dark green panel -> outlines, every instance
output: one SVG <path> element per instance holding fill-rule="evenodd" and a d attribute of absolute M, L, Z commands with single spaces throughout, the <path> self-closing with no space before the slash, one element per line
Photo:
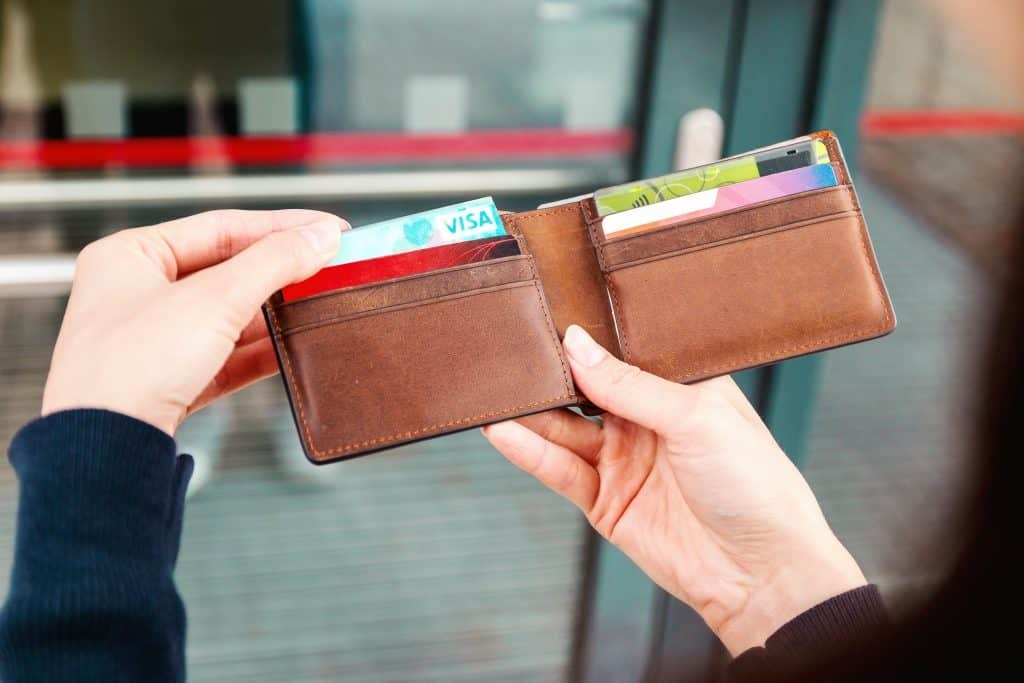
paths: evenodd
<path fill-rule="evenodd" d="M 635 564 L 607 541 L 599 538 L 595 569 L 596 579 L 585 648 L 585 660 L 582 666 L 582 680 L 596 682 L 641 680 L 652 638 L 653 607 L 656 587 Z"/>
<path fill-rule="evenodd" d="M 859 120 L 868 83 L 877 26 L 880 13 L 880 0 L 833 0 L 823 53 L 823 61 L 812 121 L 813 127 L 830 129 L 836 133 L 843 145 L 845 158 L 851 171 L 855 171 Z"/>
<path fill-rule="evenodd" d="M 761 370 L 749 370 L 733 374 L 733 378 L 749 400 L 760 410 L 760 407 L 756 405 L 761 377 Z"/>
<path fill-rule="evenodd" d="M 779 445 L 798 466 L 802 466 L 806 456 L 807 437 L 813 416 L 814 405 L 820 379 L 823 357 L 819 354 L 786 361 L 772 368 L 769 380 L 771 385 L 764 417 Z"/>
<path fill-rule="evenodd" d="M 641 177 L 657 176 L 672 170 L 678 124 L 682 116 L 690 110 L 707 107 L 721 112 L 729 98 L 727 90 L 735 1 L 705 2 L 689 0 L 662 2 L 657 29 L 660 36 L 655 47 L 655 55 L 646 120 L 642 123 L 644 136 L 640 143 L 641 154 L 639 168 Z"/>
<path fill-rule="evenodd" d="M 808 86 L 817 64 L 815 53 L 820 37 L 816 35 L 819 23 L 820 0 L 750 0 L 744 21 L 744 46 L 739 60 L 736 93 L 728 126 L 726 154 L 740 153 L 804 133 L 808 116 Z"/>
<path fill-rule="evenodd" d="M 836 132 L 843 146 L 847 164 L 854 170 L 858 123 L 866 89 L 878 17 L 879 2 L 875 0 L 835 0 L 831 5 L 824 31 L 818 89 L 814 92 L 807 130 L 830 129 Z M 820 354 L 785 362 L 773 368 L 766 419 L 781 447 L 799 466 L 806 458 L 807 436 L 812 422 L 814 405 L 825 356 Z"/>

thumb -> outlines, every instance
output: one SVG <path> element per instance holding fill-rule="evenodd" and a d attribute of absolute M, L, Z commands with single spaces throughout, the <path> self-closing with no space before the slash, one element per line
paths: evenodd
<path fill-rule="evenodd" d="M 348 223 L 337 217 L 331 216 L 288 230 L 273 232 L 260 239 L 230 259 L 194 274 L 183 282 L 196 289 L 200 297 L 220 299 L 244 323 L 249 321 L 262 302 L 278 289 L 311 276 L 331 260 L 338 251 L 341 231 L 350 229 Z"/>
<path fill-rule="evenodd" d="M 620 361 L 601 346 L 582 328 L 572 324 L 566 331 L 563 344 L 578 388 L 595 404 L 602 409 L 664 435 L 676 430 L 696 405 L 699 390 L 663 379 Z"/>

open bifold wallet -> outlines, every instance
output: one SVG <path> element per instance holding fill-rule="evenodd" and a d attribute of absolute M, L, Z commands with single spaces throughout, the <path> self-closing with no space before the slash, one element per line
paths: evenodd
<path fill-rule="evenodd" d="M 653 228 L 608 236 L 595 194 L 528 212 L 500 214 L 506 230 L 514 236 L 521 253 L 286 300 L 279 291 L 263 306 L 303 448 L 311 462 L 324 463 L 554 408 L 588 404 L 575 387 L 559 340 L 569 325 L 578 324 L 615 355 L 644 370 L 674 382 L 691 382 L 881 336 L 895 328 L 894 314 L 875 259 L 862 212 L 836 137 L 825 131 L 756 152 L 770 151 L 801 141 L 816 141 L 828 151 L 824 163 L 834 175 L 833 184 L 718 211 L 695 211 L 659 220 Z M 722 180 L 717 187 L 742 187 Z"/>

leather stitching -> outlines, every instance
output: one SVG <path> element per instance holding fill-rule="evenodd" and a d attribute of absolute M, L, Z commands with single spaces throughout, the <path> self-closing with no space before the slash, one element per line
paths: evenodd
<path fill-rule="evenodd" d="M 328 449 L 320 449 L 314 444 L 299 390 L 296 383 L 288 349 L 283 342 L 283 334 L 272 304 L 267 307 L 275 332 L 275 345 L 279 347 L 285 362 L 285 378 L 291 388 L 291 395 L 296 405 L 304 439 L 311 452 L 318 458 L 361 450 L 367 447 L 401 441 L 416 436 L 456 426 L 518 413 L 532 409 L 538 409 L 564 401 L 576 399 L 569 381 L 564 359 L 558 348 L 558 339 L 552 321 L 540 295 L 535 265 L 531 255 L 530 260 L 534 275 L 533 282 L 540 306 L 545 315 L 555 352 L 563 371 L 563 381 L 566 393 L 560 396 L 542 401 L 526 403 L 508 408 L 444 422 L 413 430 Z"/>
<path fill-rule="evenodd" d="M 872 273 L 875 284 L 875 294 L 880 304 L 885 312 L 884 319 L 884 325 L 879 328 L 879 331 L 893 325 L 893 312 L 891 306 L 891 302 L 884 293 L 885 289 L 884 283 L 877 265 L 877 260 L 872 256 L 867 229 L 866 221 L 861 214 L 859 225 L 859 236 L 864 258 L 868 265 Z"/>
<path fill-rule="evenodd" d="M 684 215 L 677 220 L 660 227 L 614 238 L 611 245 L 623 245 L 635 240 L 640 240 L 684 228 L 691 228 L 697 225 L 720 222 L 724 219 L 737 215 L 755 212 L 791 202 L 802 202 L 829 195 L 836 195 L 845 191 L 855 208 L 830 211 L 834 214 L 858 209 L 852 185 L 838 185 L 824 188 L 819 188 L 739 207 L 711 215 L 699 216 L 695 218 Z M 610 240 L 604 239 L 601 248 L 607 248 Z M 823 213 L 805 220 L 809 220 L 831 214 Z M 754 227 L 752 232 L 759 232 L 758 228 Z M 784 227 L 785 224 L 775 227 Z"/>
<path fill-rule="evenodd" d="M 631 362 L 631 354 L 629 346 L 629 339 L 625 329 L 625 322 L 621 312 L 621 306 L 617 289 L 602 259 L 602 272 L 608 287 L 614 309 L 616 324 L 623 354 L 623 359 L 627 362 Z"/>
<path fill-rule="evenodd" d="M 579 212 L 580 209 L 578 201 L 565 206 L 555 207 L 541 210 L 537 212 L 527 213 L 515 214 L 515 221 L 528 221 L 544 219 L 554 215 L 572 212 Z"/>
<path fill-rule="evenodd" d="M 588 221 L 589 205 L 585 199 L 568 205 L 544 210 L 540 213 L 526 214 L 514 214 L 511 219 L 513 228 L 525 240 L 525 236 L 519 223 L 521 221 L 533 221 L 547 218 L 555 214 L 570 213 L 582 214 L 584 221 L 584 226 L 591 238 L 592 246 L 594 238 L 592 226 Z M 571 374 L 562 360 L 567 386 L 572 387 L 571 380 Z M 545 312 L 548 317 L 553 329 L 555 325 L 550 317 L 549 307 L 545 306 Z M 540 282 L 540 277 L 536 270 L 536 262 L 532 262 L 537 281 Z M 601 255 L 598 251 L 599 266 L 601 266 Z M 609 285 L 602 272 L 602 277 L 605 281 L 606 286 Z M 569 388 L 572 393 L 576 393 L 574 388 Z M 562 356 L 560 352 L 560 361 Z"/>
<path fill-rule="evenodd" d="M 700 377 L 710 377 L 722 372 L 731 372 L 750 366 L 756 366 L 775 360 L 783 360 L 800 352 L 826 349 L 842 343 L 850 343 L 879 335 L 892 328 L 893 319 L 891 306 L 883 294 L 884 285 L 876 263 L 870 254 L 867 237 L 866 224 L 861 216 L 858 233 L 863 255 L 872 273 L 875 284 L 875 294 L 884 311 L 883 323 L 877 326 L 845 334 L 822 338 L 806 343 L 731 360 L 727 363 L 719 364 L 692 371 L 676 381 L 688 381 Z"/>
<path fill-rule="evenodd" d="M 515 238 L 522 254 L 526 254 L 529 252 L 526 248 L 525 236 L 522 232 L 518 222 L 517 214 L 510 214 L 504 222 Z"/>
<path fill-rule="evenodd" d="M 675 381 L 689 381 L 701 377 L 711 377 L 723 372 L 727 373 L 741 370 L 751 367 L 756 367 L 775 360 L 784 360 L 801 352 L 810 352 L 816 350 L 825 350 L 844 343 L 851 343 L 859 340 L 871 338 L 886 331 L 889 327 L 888 323 L 877 327 L 822 339 L 765 353 L 739 358 L 728 363 L 711 366 L 690 372 Z"/>
<path fill-rule="evenodd" d="M 553 321 L 550 317 L 548 307 L 543 299 L 539 285 L 539 279 L 535 270 L 535 278 L 533 283 L 539 306 L 544 314 L 548 329 L 551 334 L 554 351 L 559 360 L 563 374 L 563 382 L 567 395 L 574 395 L 574 391 L 573 386 L 570 382 L 570 375 L 563 356 Z"/>
<path fill-rule="evenodd" d="M 402 440 L 459 425 L 470 424 L 479 420 L 490 419 L 522 412 L 530 409 L 541 408 L 574 398 L 567 394 L 548 400 L 518 405 L 507 409 L 499 410 L 437 424 L 422 428 L 372 439 L 326 450 L 318 450 L 309 442 L 313 453 L 319 457 L 327 456 L 360 450 L 370 446 L 381 445 Z"/>
<path fill-rule="evenodd" d="M 434 270 L 393 278 L 385 282 L 374 282 L 357 285 L 304 297 L 290 301 L 283 301 L 277 304 L 278 308 L 283 309 L 315 301 L 331 299 L 341 294 L 350 296 L 354 293 L 383 286 L 392 286 L 400 283 L 436 279 L 440 270 Z M 452 266 L 442 269 L 446 272 L 464 272 L 487 266 L 515 263 L 523 260 L 530 256 L 526 253 L 508 256 L 500 258 Z"/>
<path fill-rule="evenodd" d="M 631 362 L 631 353 L 629 347 L 629 340 L 625 330 L 624 320 L 621 313 L 621 306 L 618 293 L 610 274 L 603 250 L 600 245 L 600 240 L 597 233 L 597 223 L 589 223 L 587 227 L 597 256 L 601 272 L 609 293 L 613 309 L 615 326 L 623 358 L 627 363 Z"/>
<path fill-rule="evenodd" d="M 528 278 L 485 287 L 446 294 L 436 295 L 426 298 L 378 307 L 352 313 L 347 313 L 302 324 L 282 330 L 282 336 L 288 336 L 326 326 L 388 313 L 396 312 L 413 307 L 424 306 L 456 300 L 484 293 L 496 292 L 519 287 L 525 287 L 531 284 L 532 279 Z"/>
<path fill-rule="evenodd" d="M 542 295 L 540 285 L 540 278 L 535 259 L 527 247 L 525 235 L 519 224 L 521 216 L 513 213 L 510 217 L 510 225 L 523 253 L 529 256 L 529 262 L 533 276 L 533 283 L 540 307 L 544 313 L 546 322 L 551 333 L 556 352 L 563 372 L 563 382 L 568 396 L 574 396 L 576 392 L 570 379 L 570 375 L 564 359 L 554 323 L 550 313 L 549 307 Z"/>
<path fill-rule="evenodd" d="M 289 352 L 284 342 L 280 325 L 273 306 L 268 306 L 268 311 L 274 327 L 275 334 L 274 345 L 280 349 L 285 362 L 286 380 L 291 388 L 291 396 L 298 410 L 303 436 L 310 449 L 317 455 L 317 450 L 312 441 L 300 394 L 295 381 Z"/>
<path fill-rule="evenodd" d="M 643 265 L 648 263 L 697 252 L 751 239 L 767 237 L 777 233 L 798 229 L 810 227 L 817 224 L 849 217 L 863 217 L 859 211 L 850 210 L 842 212 L 827 214 L 812 218 L 752 232 L 748 232 L 679 248 L 670 248 L 650 255 L 617 262 L 607 266 L 609 273 L 624 269 Z"/>

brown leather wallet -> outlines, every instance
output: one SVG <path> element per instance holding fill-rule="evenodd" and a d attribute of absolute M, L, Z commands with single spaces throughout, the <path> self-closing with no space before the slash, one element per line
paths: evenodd
<path fill-rule="evenodd" d="M 559 341 L 569 324 L 580 324 L 600 343 L 627 362 L 672 381 L 691 382 L 884 335 L 896 327 L 893 310 L 877 266 L 860 206 L 835 135 L 814 133 L 827 147 L 839 184 L 739 208 L 605 241 L 592 197 L 537 211 L 502 215 L 507 229 L 518 238 L 522 254 L 328 292 L 286 303 L 277 292 L 263 307 L 303 448 L 312 463 L 325 463 L 552 408 L 585 404 L 575 387 Z"/>

